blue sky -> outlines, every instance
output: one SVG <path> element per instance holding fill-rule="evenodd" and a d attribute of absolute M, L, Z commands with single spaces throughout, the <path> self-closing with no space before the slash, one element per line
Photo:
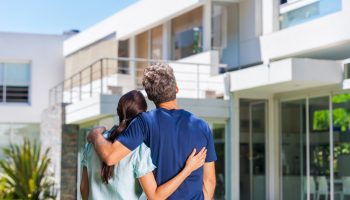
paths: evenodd
<path fill-rule="evenodd" d="M 63 31 L 73 29 L 83 30 L 112 15 L 118 11 L 137 1 L 138 0 L 0 0 L 0 32 L 20 32 L 33 33 L 56 34 L 61 34 Z"/>

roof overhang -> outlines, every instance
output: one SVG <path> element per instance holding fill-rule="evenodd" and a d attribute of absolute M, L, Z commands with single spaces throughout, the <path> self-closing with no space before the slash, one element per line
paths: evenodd
<path fill-rule="evenodd" d="M 307 59 L 292 58 L 274 62 L 273 62 L 268 65 L 261 65 L 240 70 L 229 73 L 230 83 L 230 92 L 241 92 L 250 93 L 258 95 L 262 94 L 267 95 L 271 94 L 291 91 L 337 84 L 341 84 L 343 80 L 343 75 L 342 64 L 338 61 L 321 60 Z"/>
<path fill-rule="evenodd" d="M 189 11 L 199 6 L 203 5 L 204 1 L 200 0 L 142 0 L 137 2 L 106 19 L 82 32 L 68 39 L 64 43 L 64 56 L 69 55 L 83 48 L 107 37 L 112 35 L 116 35 L 116 39 L 121 40 L 126 39 L 131 36 L 142 32 L 154 26 L 156 26 L 174 17 Z"/>

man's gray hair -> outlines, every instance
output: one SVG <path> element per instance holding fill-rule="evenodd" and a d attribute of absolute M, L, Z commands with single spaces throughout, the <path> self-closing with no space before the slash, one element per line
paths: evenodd
<path fill-rule="evenodd" d="M 168 64 L 156 63 L 156 64 L 149 66 L 145 68 L 142 83 L 149 99 L 153 101 L 157 106 L 161 103 L 167 102 L 176 99 L 176 80 L 174 75 L 173 70 Z"/>

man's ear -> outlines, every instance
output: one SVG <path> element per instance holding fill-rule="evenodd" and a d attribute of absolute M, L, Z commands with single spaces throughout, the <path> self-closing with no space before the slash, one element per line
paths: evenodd
<path fill-rule="evenodd" d="M 179 88 L 177 84 L 176 86 L 176 93 L 180 92 L 179 91 Z"/>

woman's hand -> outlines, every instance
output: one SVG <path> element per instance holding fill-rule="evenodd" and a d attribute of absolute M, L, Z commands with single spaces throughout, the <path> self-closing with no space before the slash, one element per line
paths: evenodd
<path fill-rule="evenodd" d="M 189 174 L 196 170 L 204 165 L 207 153 L 207 149 L 203 147 L 200 152 L 196 155 L 196 149 L 194 149 L 188 158 L 186 162 L 186 164 L 184 170 L 188 172 Z"/>

